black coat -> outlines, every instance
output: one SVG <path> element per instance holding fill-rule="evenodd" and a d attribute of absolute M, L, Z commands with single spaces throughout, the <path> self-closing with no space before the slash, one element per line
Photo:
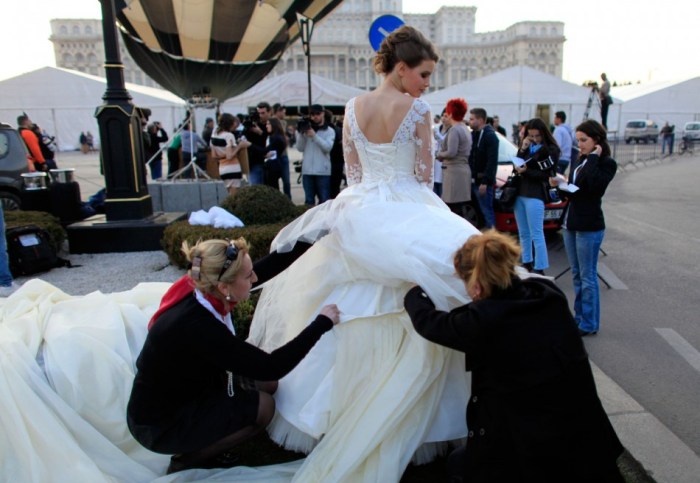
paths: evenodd
<path fill-rule="evenodd" d="M 622 482 L 615 462 L 623 450 L 598 397 L 586 352 L 564 295 L 554 284 L 542 279 L 521 280 L 514 277 L 511 288 L 497 291 L 492 297 L 472 303 L 449 312 L 438 311 L 419 286 L 406 294 L 405 305 L 417 332 L 427 339 L 465 353 L 466 370 L 472 371 L 471 398 L 467 407 L 468 434 L 464 464 L 464 482 Z"/>
<path fill-rule="evenodd" d="M 580 189 L 575 193 L 570 193 L 566 191 L 559 191 L 560 196 L 568 199 L 568 204 L 564 214 L 565 225 L 568 230 L 579 231 L 599 231 L 605 229 L 605 222 L 602 207 L 602 198 L 609 184 L 616 174 L 617 166 L 615 160 L 610 157 L 601 158 L 595 154 L 589 154 L 578 159 L 576 164 L 570 167 L 570 173 L 575 173 L 574 184 Z M 587 159 L 586 164 L 576 172 L 577 167 Z"/>
<path fill-rule="evenodd" d="M 532 155 L 529 154 L 529 149 L 522 149 L 518 151 L 518 157 L 527 160 L 526 164 L 527 168 L 524 172 L 520 174 L 521 180 L 519 190 L 519 195 L 542 200 L 546 203 L 548 200 L 547 194 L 549 187 L 548 179 L 556 174 L 556 167 L 558 163 L 560 155 L 560 149 L 555 145 L 544 145 Z"/>
<path fill-rule="evenodd" d="M 469 156 L 469 164 L 471 169 L 472 177 L 477 185 L 484 184 L 488 186 L 493 186 L 496 181 L 496 174 L 498 166 L 498 157 L 499 141 L 492 126 L 487 124 L 479 131 L 472 132 L 472 145 L 471 152 Z"/>

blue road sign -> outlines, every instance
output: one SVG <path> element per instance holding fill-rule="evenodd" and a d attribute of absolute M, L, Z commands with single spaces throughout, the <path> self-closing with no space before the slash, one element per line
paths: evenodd
<path fill-rule="evenodd" d="M 372 47 L 375 51 L 379 50 L 381 44 L 385 37 L 395 30 L 404 25 L 404 21 L 398 17 L 393 15 L 383 15 L 374 20 L 370 27 L 369 34 L 369 40 Z"/>

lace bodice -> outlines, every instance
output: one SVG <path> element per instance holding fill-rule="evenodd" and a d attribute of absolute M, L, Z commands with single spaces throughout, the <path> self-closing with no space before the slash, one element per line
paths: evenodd
<path fill-rule="evenodd" d="M 354 108 L 355 97 L 346 104 L 343 137 L 343 145 L 348 185 L 359 183 L 388 182 L 413 176 L 421 183 L 432 184 L 433 168 L 431 116 L 428 104 L 420 99 L 415 99 L 410 109 L 404 118 L 390 143 L 371 143 L 358 126 Z"/>

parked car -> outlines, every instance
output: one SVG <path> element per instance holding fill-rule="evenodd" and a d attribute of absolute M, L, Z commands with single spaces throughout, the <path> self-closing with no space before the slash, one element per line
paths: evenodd
<path fill-rule="evenodd" d="M 700 122 L 696 121 L 686 123 L 683 130 L 682 137 L 690 141 L 696 142 L 700 141 Z"/>
<path fill-rule="evenodd" d="M 631 120 L 627 122 L 624 132 L 624 141 L 628 144 L 634 141 L 637 143 L 642 142 L 646 143 L 651 141 L 657 144 L 660 132 L 658 125 L 654 122 L 650 120 L 642 120 Z"/>
<path fill-rule="evenodd" d="M 499 140 L 499 149 L 498 164 L 494 194 L 494 206 L 496 229 L 505 232 L 518 232 L 517 223 L 512 208 L 507 208 L 501 205 L 500 200 L 503 186 L 513 171 L 512 158 L 517 154 L 518 148 L 501 134 L 496 133 Z M 567 201 L 558 200 L 545 205 L 544 229 L 548 231 L 558 231 L 561 227 L 561 221 Z M 469 221 L 477 227 L 483 226 L 483 218 L 476 201 L 472 200 L 469 213 L 470 217 Z"/>
<path fill-rule="evenodd" d="M 23 181 L 22 174 L 29 172 L 27 159 L 28 155 L 26 147 L 18 131 L 8 124 L 0 123 L 0 201 L 3 205 L 3 210 L 11 211 L 20 209 L 21 204 L 20 195 L 23 185 Z"/>

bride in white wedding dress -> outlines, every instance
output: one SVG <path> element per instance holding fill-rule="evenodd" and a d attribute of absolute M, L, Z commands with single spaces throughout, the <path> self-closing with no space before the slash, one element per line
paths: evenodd
<path fill-rule="evenodd" d="M 316 243 L 286 270 L 265 285 L 256 312 L 249 340 L 268 351 L 283 344 L 308 324 L 321 306 L 335 302 L 342 311 L 341 324 L 321 339 L 298 368 L 281 381 L 276 397 L 278 413 L 268 430 L 276 442 L 311 453 L 302 461 L 259 468 L 238 467 L 225 470 L 188 470 L 163 477 L 170 457 L 145 451 L 128 432 L 125 413 L 134 375 L 134 364 L 146 337 L 146 326 L 170 284 L 141 284 L 128 292 L 72 297 L 39 280 L 29 281 L 9 299 L 0 299 L 0 481 L 43 482 L 88 481 L 92 482 L 209 481 L 246 482 L 398 482 L 410 460 L 427 461 L 432 444 L 466 436 L 464 410 L 467 398 L 463 355 L 424 340 L 415 332 L 403 307 L 403 297 L 413 283 L 420 284 L 441 311 L 469 302 L 462 283 L 454 274 L 452 255 L 476 229 L 457 216 L 432 192 L 431 115 L 427 104 L 418 98 L 428 86 L 437 58 L 431 44 L 415 29 L 404 27 L 388 36 L 378 54 L 376 67 L 386 78 L 378 89 L 348 102 L 343 132 L 349 186 L 336 199 L 312 209 L 280 232 L 271 249 L 285 252 L 299 240 Z"/>
<path fill-rule="evenodd" d="M 341 324 L 322 338 L 295 370 L 281 380 L 275 397 L 278 413 L 268 430 L 272 439 L 288 448 L 310 453 L 293 479 L 299 482 L 398 482 L 411 457 L 423 462 L 431 457 L 423 443 L 446 441 L 466 436 L 464 409 L 467 398 L 463 358 L 451 351 L 428 342 L 416 334 L 403 307 L 403 297 L 413 283 L 418 283 L 443 310 L 467 303 L 467 295 L 452 266 L 454 251 L 478 230 L 449 210 L 431 189 L 433 170 L 431 112 L 419 96 L 427 89 L 437 58 L 431 44 L 415 28 L 403 27 L 386 38 L 377 56 L 374 67 L 386 78 L 375 91 L 350 100 L 346 107 L 343 141 L 349 187 L 335 199 L 310 210 L 282 230 L 273 242 L 272 250 L 288 251 L 298 239 L 315 245 L 283 273 L 265 285 L 256 310 L 249 341 L 268 351 L 279 347 L 305 327 L 320 306 L 333 302 L 341 309 Z"/>

